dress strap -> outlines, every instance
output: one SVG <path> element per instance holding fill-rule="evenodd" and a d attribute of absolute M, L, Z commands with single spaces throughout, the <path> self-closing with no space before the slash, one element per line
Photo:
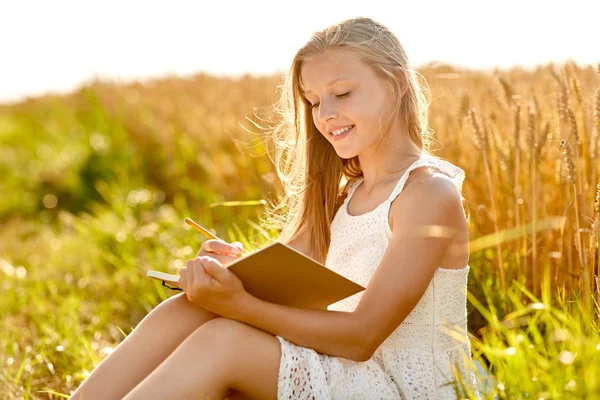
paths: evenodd
<path fill-rule="evenodd" d="M 424 155 L 412 164 L 408 168 L 401 177 L 395 187 L 390 196 L 386 202 L 390 204 L 402 191 L 408 179 L 410 172 L 417 168 L 427 166 L 435 168 L 450 177 L 454 182 L 459 192 L 462 192 L 462 185 L 465 178 L 465 174 L 463 170 L 449 162 L 430 155 Z"/>
<path fill-rule="evenodd" d="M 432 167 L 437 169 L 451 178 L 455 184 L 459 192 L 462 192 L 462 186 L 465 178 L 465 174 L 463 170 L 449 162 L 433 156 L 425 154 L 413 162 L 403 174 L 397 183 L 388 199 L 380 205 L 387 209 L 388 213 L 392 202 L 402 191 L 411 171 L 417 168 L 427 166 Z M 347 195 L 344 201 L 344 207 L 350 200 L 355 190 L 363 182 L 363 177 L 352 180 L 348 185 Z"/>
<path fill-rule="evenodd" d="M 357 178 L 348 183 L 347 195 L 345 200 L 347 203 L 352 196 L 352 195 L 360 183 L 362 182 L 363 178 L 361 177 L 362 178 Z"/>

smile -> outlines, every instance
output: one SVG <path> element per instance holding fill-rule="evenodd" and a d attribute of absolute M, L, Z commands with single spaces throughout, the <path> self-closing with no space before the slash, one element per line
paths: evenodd
<path fill-rule="evenodd" d="M 332 133 L 330 134 L 335 142 L 342 139 L 349 135 L 353 130 L 354 129 L 354 125 L 349 126 L 351 127 L 347 127 L 339 130 L 334 133 L 336 134 Z"/>

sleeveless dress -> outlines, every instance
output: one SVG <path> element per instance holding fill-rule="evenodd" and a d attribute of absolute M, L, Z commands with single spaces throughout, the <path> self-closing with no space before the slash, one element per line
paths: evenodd
<path fill-rule="evenodd" d="M 471 359 L 471 348 L 467 333 L 467 317 L 466 304 L 467 278 L 470 266 L 459 269 L 443 269 L 438 267 L 428 287 L 417 305 L 399 326 L 380 346 L 367 362 L 359 362 L 323 354 L 287 341 L 284 337 L 276 336 L 282 346 L 277 393 L 277 399 L 351 400 L 382 399 L 429 399 L 433 400 L 458 399 L 451 382 L 453 365 L 457 365 L 463 384 L 471 388 L 479 397 L 475 375 L 465 364 L 465 358 Z M 460 192 L 465 175 L 463 170 L 447 161 L 428 155 L 422 155 L 402 175 L 388 199 L 373 210 L 357 216 L 350 215 L 347 206 L 356 188 L 363 178 L 350 182 L 347 197 L 331 222 L 331 242 L 325 265 L 336 272 L 366 287 L 382 258 L 391 237 L 388 216 L 392 201 L 400 194 L 411 171 L 424 166 L 432 167 L 449 176 Z M 354 312 L 364 291 L 329 306 L 327 310 Z"/>

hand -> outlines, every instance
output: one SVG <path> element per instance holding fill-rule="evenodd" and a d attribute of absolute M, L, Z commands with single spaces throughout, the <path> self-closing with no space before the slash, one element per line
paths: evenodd
<path fill-rule="evenodd" d="M 209 256 L 219 261 L 225 267 L 237 259 L 237 255 L 243 253 L 243 246 L 241 242 L 234 242 L 230 244 L 220 240 L 214 239 L 211 239 L 204 241 L 196 256 L 196 257 Z"/>
<path fill-rule="evenodd" d="M 245 290 L 241 281 L 237 276 L 226 268 L 216 259 L 204 256 L 187 261 L 186 266 L 181 268 L 179 272 L 180 277 L 179 282 L 181 288 L 190 302 L 206 309 L 214 313 L 227 318 L 232 318 L 240 308 L 249 295 Z"/>

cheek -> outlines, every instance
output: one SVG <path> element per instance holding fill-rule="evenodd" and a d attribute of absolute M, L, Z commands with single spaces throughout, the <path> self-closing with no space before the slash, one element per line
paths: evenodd
<path fill-rule="evenodd" d="M 374 124 L 378 117 L 378 114 L 376 109 L 370 105 L 362 103 L 363 104 L 349 104 L 345 106 L 342 115 L 347 117 L 347 121 L 348 119 L 360 127 L 362 131 L 367 130 Z"/>
<path fill-rule="evenodd" d="M 378 132 L 382 127 L 385 122 L 385 104 L 374 102 L 364 102 L 360 108 L 356 110 L 357 114 L 356 113 L 357 117 L 368 130 L 372 132 Z"/>
<path fill-rule="evenodd" d="M 362 106 L 360 112 L 364 117 L 364 118 L 375 119 L 379 118 L 383 110 L 382 111 L 383 104 L 381 104 L 373 102 L 365 102 Z"/>

